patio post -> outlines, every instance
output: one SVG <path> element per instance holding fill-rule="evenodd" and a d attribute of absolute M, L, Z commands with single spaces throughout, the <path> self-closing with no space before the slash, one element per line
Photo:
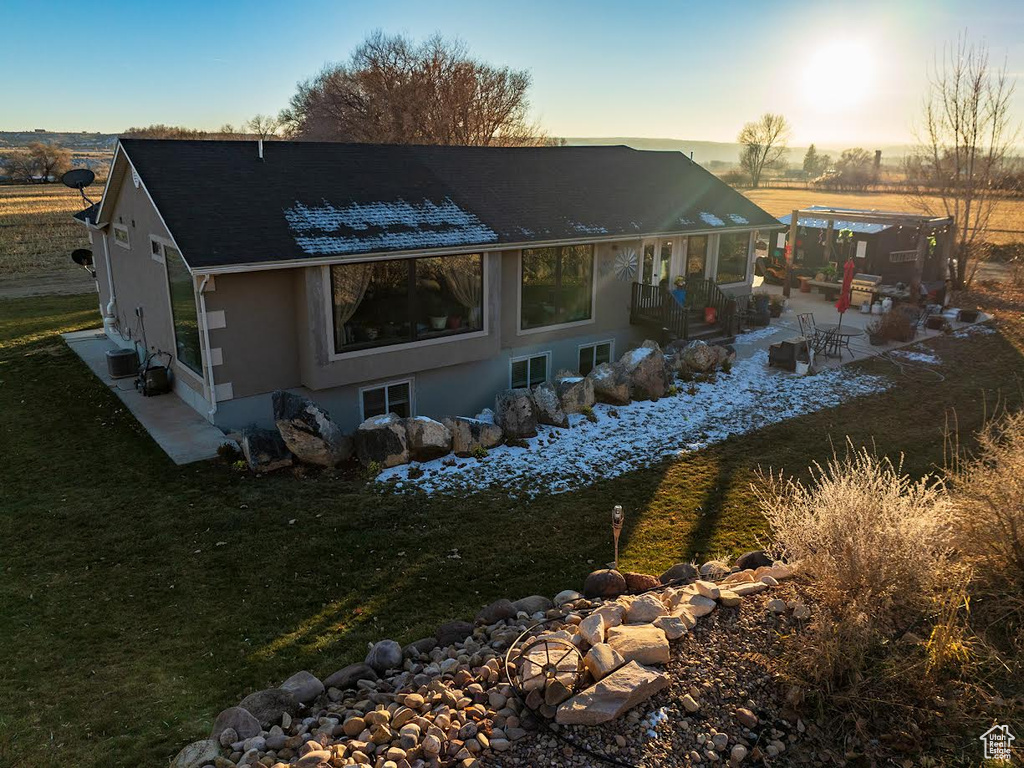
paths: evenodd
<path fill-rule="evenodd" d="M 919 299 L 921 294 L 921 285 L 927 245 L 928 231 L 923 223 L 920 227 L 916 249 L 914 269 L 913 277 L 911 281 L 910 294 L 911 299 L 915 301 Z"/>
<path fill-rule="evenodd" d="M 793 209 L 789 235 L 789 246 L 788 253 L 785 257 L 786 261 L 786 270 L 783 291 L 784 297 L 789 298 L 791 285 L 793 263 L 796 255 L 798 226 L 799 210 Z"/>

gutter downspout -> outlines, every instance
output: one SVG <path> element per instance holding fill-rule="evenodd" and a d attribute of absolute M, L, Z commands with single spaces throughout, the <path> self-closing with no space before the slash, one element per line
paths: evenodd
<path fill-rule="evenodd" d="M 206 365 L 209 383 L 209 400 L 211 405 L 207 415 L 211 423 L 217 411 L 217 402 L 215 390 L 214 374 L 212 360 L 207 313 L 205 298 L 205 290 L 211 275 L 205 274 L 199 287 L 200 309 L 206 354 Z"/>
<path fill-rule="evenodd" d="M 109 251 L 108 242 L 108 236 L 106 232 L 101 232 L 105 263 L 105 271 L 107 272 L 109 295 L 109 299 L 105 311 L 101 308 L 102 313 L 104 316 L 104 327 L 107 331 L 116 324 L 115 316 L 116 302 L 112 272 L 112 264 Z"/>

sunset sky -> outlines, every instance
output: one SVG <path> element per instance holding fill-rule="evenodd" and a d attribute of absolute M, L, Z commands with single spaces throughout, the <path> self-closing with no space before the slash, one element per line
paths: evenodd
<path fill-rule="evenodd" d="M 237 124 L 256 113 L 276 113 L 293 93 L 296 82 L 315 73 L 325 62 L 341 60 L 374 28 L 422 37 L 436 31 L 464 39 L 473 54 L 492 63 L 527 69 L 532 73 L 534 114 L 549 134 L 559 136 L 631 136 L 732 142 L 743 123 L 766 111 L 782 112 L 793 125 L 792 145 L 844 146 L 910 142 L 934 52 L 962 31 L 990 46 L 994 60 L 1005 59 L 1019 86 L 1024 76 L 1024 7 L 1019 0 L 846 2 L 601 2 L 346 2 L 322 0 L 146 3 L 124 2 L 47 2 L 46 16 L 55 20 L 42 45 L 34 34 L 5 34 L 0 53 L 0 130 L 48 129 L 117 132 L 134 125 L 165 123 L 212 129 L 228 121 Z M 8 29 L 30 30 L 39 22 L 39 3 L 7 0 L 2 13 Z M 1024 88 L 1019 87 L 1014 112 L 1024 119 Z"/>

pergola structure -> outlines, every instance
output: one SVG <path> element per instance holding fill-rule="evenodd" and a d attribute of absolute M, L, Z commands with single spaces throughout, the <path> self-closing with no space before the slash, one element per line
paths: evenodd
<path fill-rule="evenodd" d="M 834 226 L 836 221 L 882 224 L 886 226 L 905 226 L 918 228 L 914 276 L 911 282 L 911 296 L 920 296 L 920 285 L 927 251 L 928 239 L 933 232 L 953 227 L 955 222 L 953 216 L 935 217 L 911 213 L 855 210 L 837 208 L 831 209 L 814 208 L 793 210 L 785 253 L 786 267 L 786 277 L 783 288 L 784 296 L 790 296 L 793 261 L 798 234 L 800 217 L 822 219 L 827 220 L 826 241 L 831 248 Z M 952 238 L 945 238 L 943 242 L 943 261 L 948 265 L 952 244 Z"/>

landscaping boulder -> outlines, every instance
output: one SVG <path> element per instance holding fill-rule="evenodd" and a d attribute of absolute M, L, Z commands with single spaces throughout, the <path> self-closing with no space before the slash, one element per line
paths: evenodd
<path fill-rule="evenodd" d="M 446 647 L 463 641 L 472 635 L 474 630 L 474 625 L 469 622 L 456 620 L 440 625 L 436 634 L 437 642 L 440 647 Z"/>
<path fill-rule="evenodd" d="M 750 551 L 739 556 L 735 562 L 735 566 L 741 570 L 752 569 L 763 567 L 768 567 L 773 565 L 773 560 L 763 551 Z"/>
<path fill-rule="evenodd" d="M 638 594 L 660 586 L 661 582 L 656 577 L 645 574 L 633 572 L 622 572 L 627 586 L 627 591 L 632 594 Z"/>
<path fill-rule="evenodd" d="M 664 355 L 656 343 L 647 341 L 644 345 L 624 354 L 619 362 L 623 367 L 629 379 L 629 397 L 634 400 L 655 400 L 664 396 L 671 382 L 666 367 Z"/>
<path fill-rule="evenodd" d="M 627 609 L 626 616 L 626 620 L 630 623 L 649 623 L 654 621 L 660 617 L 668 614 L 668 610 L 657 596 L 653 594 L 646 594 L 634 600 Z"/>
<path fill-rule="evenodd" d="M 686 563 L 679 563 L 666 570 L 659 578 L 661 584 L 665 585 L 673 583 L 687 583 L 696 579 L 698 575 L 697 570 L 692 564 Z"/>
<path fill-rule="evenodd" d="M 500 444 L 503 439 L 503 432 L 501 428 L 491 422 L 477 418 L 459 417 L 443 417 L 440 422 L 450 431 L 452 438 L 452 451 L 459 456 L 467 456 L 479 449 L 488 449 Z"/>
<path fill-rule="evenodd" d="M 603 363 L 597 366 L 588 373 L 586 378 L 591 384 L 596 401 L 614 405 L 627 405 L 630 401 L 630 392 L 629 377 L 624 367 L 618 362 L 612 363 Z"/>
<path fill-rule="evenodd" d="M 334 688 L 341 689 L 354 688 L 360 680 L 378 681 L 379 677 L 374 669 L 365 663 L 357 663 L 346 666 L 324 679 L 323 683 L 326 688 Z"/>
<path fill-rule="evenodd" d="M 592 726 L 611 721 L 668 687 L 670 683 L 669 675 L 645 668 L 636 662 L 630 662 L 601 680 L 593 686 L 560 705 L 556 714 L 556 722 L 565 725 L 571 724 Z"/>
<path fill-rule="evenodd" d="M 670 657 L 670 651 L 667 638 L 663 630 L 651 624 L 640 624 L 636 625 L 623 625 L 608 629 L 605 641 L 628 661 L 635 661 L 642 664 L 663 664 L 668 662 Z"/>
<path fill-rule="evenodd" d="M 488 625 L 511 618 L 516 616 L 517 611 L 512 602 L 507 599 L 501 599 L 492 603 L 479 611 L 476 617 L 476 622 Z"/>
<path fill-rule="evenodd" d="M 209 737 L 217 742 L 223 732 L 230 729 L 236 734 L 238 741 L 260 735 L 262 731 L 261 722 L 251 713 L 242 707 L 236 706 L 224 710 L 216 717 Z"/>
<path fill-rule="evenodd" d="M 571 376 L 557 380 L 555 387 L 562 410 L 566 413 L 581 413 L 584 409 L 592 407 L 595 401 L 595 394 L 593 381 L 590 377 Z"/>
<path fill-rule="evenodd" d="M 581 620 L 579 627 L 580 634 L 586 642 L 592 646 L 600 644 L 604 642 L 606 628 L 603 615 L 596 613 L 592 613 Z"/>
<path fill-rule="evenodd" d="M 384 468 L 407 464 L 410 458 L 409 454 L 407 436 L 404 420 L 391 413 L 366 419 L 356 430 L 355 443 L 359 460 L 365 467 L 375 463 Z"/>
<path fill-rule="evenodd" d="M 703 373 L 713 371 L 718 364 L 719 358 L 715 350 L 705 342 L 700 340 L 692 340 L 684 347 L 681 353 L 682 362 L 693 371 Z"/>
<path fill-rule="evenodd" d="M 253 715 L 263 728 L 267 729 L 280 722 L 283 714 L 293 715 L 298 710 L 298 702 L 291 693 L 280 688 L 274 688 L 253 693 L 246 697 L 238 705 Z"/>
<path fill-rule="evenodd" d="M 322 682 L 308 671 L 300 671 L 290 677 L 281 684 L 280 688 L 292 694 L 300 704 L 307 705 L 311 703 L 324 692 L 325 687 Z"/>
<path fill-rule="evenodd" d="M 391 669 L 398 669 L 402 667 L 404 657 L 401 646 L 394 640 L 382 640 L 372 645 L 364 662 L 377 672 L 382 674 Z"/>
<path fill-rule="evenodd" d="M 554 596 L 553 601 L 554 605 L 560 607 L 568 603 L 570 603 L 580 599 L 584 596 L 573 590 L 563 590 Z"/>
<path fill-rule="evenodd" d="M 220 757 L 220 745 L 215 739 L 207 739 L 190 743 L 180 751 L 171 764 L 170 768 L 199 768 L 211 764 Z"/>
<path fill-rule="evenodd" d="M 734 347 L 730 345 L 713 345 L 712 348 L 716 355 L 716 367 L 720 368 L 724 364 L 727 362 L 731 363 L 735 361 L 736 356 L 736 352 Z"/>
<path fill-rule="evenodd" d="M 533 400 L 536 407 L 536 418 L 538 423 L 563 428 L 569 427 L 569 421 L 566 414 L 562 409 L 555 387 L 548 383 L 544 383 L 534 388 L 533 393 Z"/>
<path fill-rule="evenodd" d="M 256 474 L 261 474 L 292 466 L 293 458 L 284 441 L 277 431 L 251 427 L 243 429 L 240 444 L 243 455 L 251 471 Z"/>
<path fill-rule="evenodd" d="M 593 572 L 587 576 L 584 585 L 584 595 L 589 598 L 597 597 L 612 598 L 624 594 L 627 590 L 626 582 L 621 573 L 616 570 L 608 569 L 602 569 Z"/>
<path fill-rule="evenodd" d="M 424 416 L 415 416 L 405 419 L 407 444 L 410 456 L 414 461 L 429 461 L 446 455 L 452 451 L 452 434 L 448 427 L 439 422 Z"/>
<path fill-rule="evenodd" d="M 538 595 L 532 595 L 513 602 L 513 606 L 517 612 L 524 612 L 531 616 L 537 613 L 543 613 L 552 608 L 553 604 L 552 600 L 544 596 Z"/>
<path fill-rule="evenodd" d="M 341 430 L 330 418 L 326 411 L 310 399 L 284 390 L 277 390 L 271 395 L 275 424 L 288 449 L 302 462 L 325 467 L 333 467 L 350 458 L 353 452 L 353 439 L 343 434 Z"/>
<path fill-rule="evenodd" d="M 537 418 L 537 408 L 532 394 L 529 389 L 512 389 L 499 393 L 496 398 L 495 422 L 503 430 L 505 438 L 524 438 L 536 436 Z"/>
<path fill-rule="evenodd" d="M 626 663 L 625 659 L 607 643 L 600 643 L 592 646 L 584 658 L 584 664 L 595 680 L 599 681 Z"/>

